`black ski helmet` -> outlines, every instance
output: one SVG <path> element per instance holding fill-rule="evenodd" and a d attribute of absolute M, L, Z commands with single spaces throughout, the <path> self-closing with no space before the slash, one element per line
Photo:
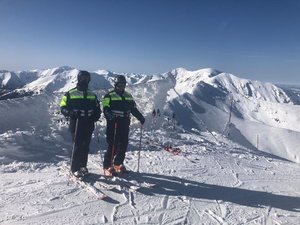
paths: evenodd
<path fill-rule="evenodd" d="M 77 78 L 78 82 L 80 82 L 84 80 L 88 81 L 89 82 L 91 78 L 90 75 L 91 74 L 87 71 L 79 71 L 78 76 L 77 74 Z"/>
<path fill-rule="evenodd" d="M 117 77 L 115 79 L 115 83 L 122 83 L 126 84 L 126 80 L 125 76 L 121 75 L 117 75 Z"/>

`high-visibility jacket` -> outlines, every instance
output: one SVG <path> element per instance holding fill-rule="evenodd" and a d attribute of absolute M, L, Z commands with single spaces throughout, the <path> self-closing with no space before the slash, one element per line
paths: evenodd
<path fill-rule="evenodd" d="M 132 95 L 126 91 L 125 90 L 123 94 L 119 94 L 114 90 L 112 90 L 105 95 L 103 99 L 103 108 L 104 114 L 108 113 L 113 115 L 115 117 L 120 118 L 124 117 L 125 118 L 130 118 L 130 114 L 131 114 L 136 117 L 140 121 L 144 119 L 143 115 L 140 113 L 136 106 L 136 104 L 134 100 Z"/>
<path fill-rule="evenodd" d="M 62 114 L 66 116 L 68 116 L 70 111 L 79 111 L 78 115 L 83 118 L 90 119 L 94 121 L 97 121 L 100 117 L 101 112 L 100 107 L 100 105 L 96 95 L 91 91 L 89 89 L 85 91 L 81 91 L 76 87 L 67 92 L 63 97 L 60 104 Z"/>

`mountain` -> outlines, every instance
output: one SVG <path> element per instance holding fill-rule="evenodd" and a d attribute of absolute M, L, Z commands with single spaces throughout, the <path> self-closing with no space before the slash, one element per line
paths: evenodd
<path fill-rule="evenodd" d="M 239 78 L 231 74 L 209 68 L 193 71 L 189 71 L 183 68 L 178 68 L 169 72 L 157 75 L 129 74 L 123 73 L 128 82 L 128 90 L 134 93 L 137 101 L 149 119 L 154 108 L 160 108 L 165 116 L 170 117 L 174 114 L 177 122 L 185 130 L 196 130 L 203 131 L 207 130 L 221 133 L 233 140 L 249 148 L 261 150 L 296 162 L 300 162 L 300 154 L 294 140 L 300 138 L 299 133 L 300 129 L 298 125 L 299 119 L 298 112 L 299 106 L 294 104 L 300 103 L 300 98 L 288 89 L 283 89 L 273 84 Z M 76 85 L 78 69 L 65 66 L 51 69 L 17 72 L 1 71 L 0 76 L 3 89 L 9 91 L 2 95 L 2 99 L 12 96 L 11 93 L 21 93 L 15 97 L 42 93 L 63 93 Z M 101 98 L 106 91 L 113 86 L 114 77 L 120 74 L 104 70 L 92 71 L 90 88 L 96 90 Z"/>
<path fill-rule="evenodd" d="M 142 131 L 139 122 L 132 117 L 129 144 L 125 164 L 131 173 L 124 178 L 133 182 L 125 184 L 114 179 L 109 180 L 102 176 L 103 153 L 107 148 L 105 134 L 107 121 L 102 117 L 97 123 L 91 143 L 88 167 L 91 174 L 87 181 L 91 186 L 84 188 L 70 180 L 66 172 L 69 163 L 72 147 L 71 135 L 68 130 L 68 123 L 59 111 L 59 105 L 63 92 L 76 85 L 77 69 L 68 67 L 52 68 L 54 69 L 16 72 L 1 71 L 2 97 L 0 104 L 0 224 L 189 224 L 298 224 L 300 207 L 300 169 L 299 160 L 299 99 L 299 89 L 239 78 L 231 74 L 209 68 L 194 71 L 178 68 L 166 73 L 153 75 L 137 74 L 125 74 L 128 82 L 127 90 L 133 94 L 138 107 L 147 119 Z M 103 70 L 91 72 L 92 76 L 91 87 L 101 99 L 107 90 L 113 86 L 113 79 L 119 73 Z M 157 184 L 154 188 L 143 187 L 136 191 L 129 188 L 136 182 Z M 90 189 L 107 195 L 106 199 L 100 200 L 91 193 Z M 104 183 L 116 185 L 114 190 L 107 190 L 100 185 Z M 165 151 L 165 146 L 172 146 L 178 152 Z M 161 114 L 153 118 L 152 111 L 160 109 Z M 138 155 L 140 155 L 139 173 L 137 172 L 138 162 Z"/>
<path fill-rule="evenodd" d="M 37 92 L 35 93 L 44 92 L 52 93 L 59 92 L 64 92 L 75 86 L 76 86 L 78 70 L 67 66 L 63 66 L 65 67 L 61 67 L 43 70 L 24 71 L 14 72 L 4 71 L 0 71 L 0 77 L 1 89 L 8 91 L 31 92 Z M 92 80 L 90 88 L 95 89 L 107 89 L 112 87 L 113 80 L 115 76 L 119 75 L 119 74 L 104 70 L 99 70 L 91 73 L 91 78 Z M 128 78 L 128 82 L 132 84 L 136 83 L 146 77 L 146 75 L 134 74 L 123 74 Z"/>
<path fill-rule="evenodd" d="M 293 103 L 300 100 L 293 95 L 293 101 L 285 91 L 277 86 L 270 83 L 264 83 L 257 81 L 253 81 L 239 78 L 231 74 L 225 73 L 210 69 L 206 69 L 197 71 L 187 71 L 183 69 L 175 70 L 170 73 L 175 77 L 174 87 L 170 89 L 167 101 L 167 107 L 168 111 L 176 112 L 176 117 L 178 122 L 183 125 L 184 129 L 196 129 L 203 130 L 207 129 L 221 133 L 226 133 L 226 136 L 239 143 L 253 149 L 257 148 L 263 151 L 294 161 L 299 162 L 299 149 L 295 144 L 295 140 L 300 138 L 299 133 L 300 129 L 297 125 L 299 121 L 298 110 L 299 112 L 299 106 Z"/>
<path fill-rule="evenodd" d="M 0 85 L 1 89 L 6 89 L 11 90 L 16 89 L 23 86 L 23 83 L 19 78 L 14 72 L 4 71 L 0 71 Z"/>

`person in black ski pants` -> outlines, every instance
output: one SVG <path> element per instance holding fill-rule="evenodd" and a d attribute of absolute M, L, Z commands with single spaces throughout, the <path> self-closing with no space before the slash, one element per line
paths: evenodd
<path fill-rule="evenodd" d="M 62 114 L 70 119 L 69 129 L 71 133 L 73 142 L 73 148 L 71 158 L 71 172 L 77 177 L 82 177 L 88 173 L 87 166 L 88 157 L 89 149 L 91 138 L 94 128 L 94 123 L 100 118 L 101 112 L 100 105 L 96 95 L 88 89 L 88 85 L 90 81 L 90 73 L 86 71 L 79 71 L 77 78 L 78 82 L 76 87 L 66 92 L 61 101 L 60 105 Z"/>
<path fill-rule="evenodd" d="M 126 78 L 122 75 L 118 75 L 115 80 L 115 84 L 114 89 L 110 91 L 104 96 L 103 101 L 103 112 L 107 121 L 106 138 L 108 144 L 108 148 L 105 154 L 104 159 L 104 174 L 107 176 L 112 176 L 116 172 L 123 172 L 127 170 L 123 164 L 127 150 L 130 121 L 130 116 L 131 114 L 139 120 L 142 125 L 144 124 L 145 120 L 144 116 L 140 113 L 136 106 L 136 104 L 131 94 L 125 91 L 126 83 Z"/>

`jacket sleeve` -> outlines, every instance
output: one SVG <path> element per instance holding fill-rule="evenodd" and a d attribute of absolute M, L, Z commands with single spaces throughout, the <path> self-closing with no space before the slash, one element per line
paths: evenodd
<path fill-rule="evenodd" d="M 67 92 L 62 98 L 61 103 L 60 101 L 60 106 L 61 112 L 63 115 L 67 117 L 68 116 L 70 116 L 70 112 L 71 108 L 70 110 L 69 99 L 69 93 Z"/>
<path fill-rule="evenodd" d="M 106 94 L 103 99 L 103 112 L 106 119 L 111 119 L 111 114 L 110 103 L 111 99 L 109 94 Z"/>
<path fill-rule="evenodd" d="M 100 108 L 100 103 L 98 99 L 97 100 L 97 95 L 96 97 L 95 106 L 93 119 L 95 120 L 93 121 L 98 121 L 100 117 L 102 112 Z"/>
<path fill-rule="evenodd" d="M 145 119 L 144 117 L 137 108 L 136 105 L 135 101 L 133 101 L 133 105 L 131 111 L 132 115 L 137 118 L 140 122 L 144 123 Z"/>

